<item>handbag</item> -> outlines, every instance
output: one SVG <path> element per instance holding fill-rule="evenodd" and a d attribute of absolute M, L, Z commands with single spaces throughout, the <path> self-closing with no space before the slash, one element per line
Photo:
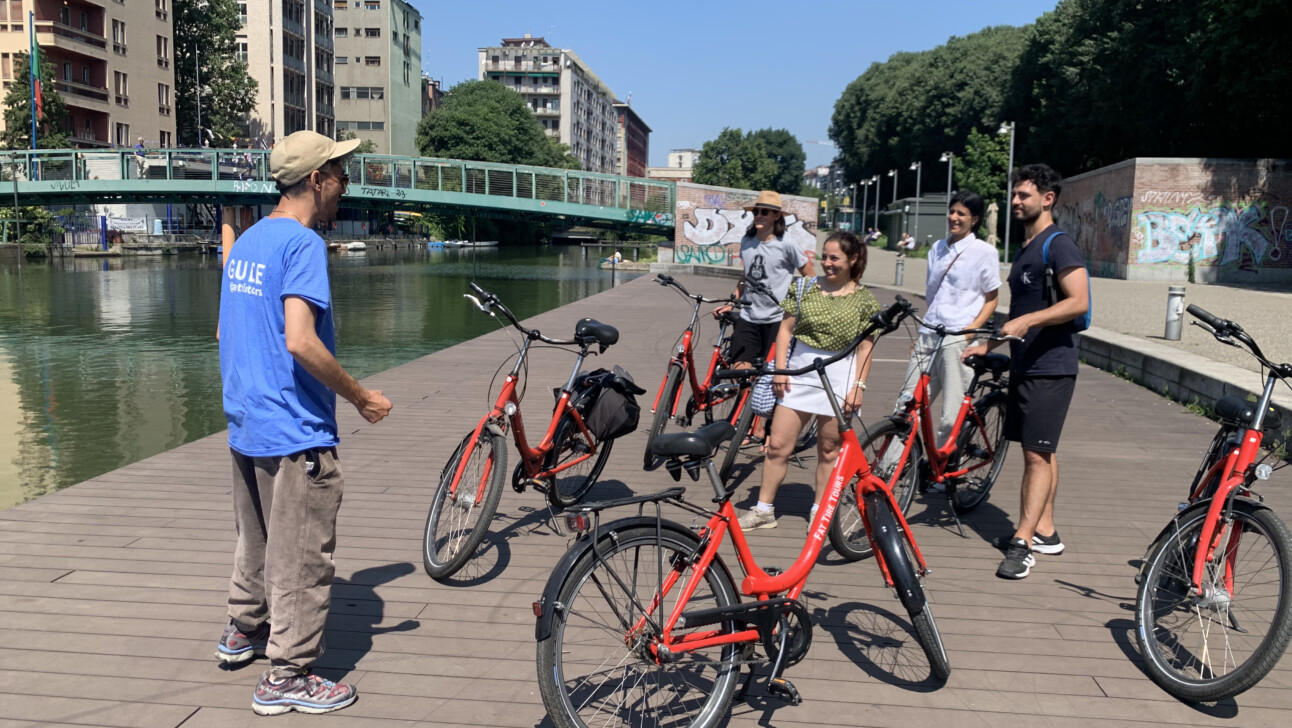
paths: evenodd
<path fill-rule="evenodd" d="M 772 375 L 762 375 L 755 384 L 750 394 L 750 406 L 755 414 L 762 417 L 771 416 L 776 404 L 776 398 L 772 386 Z M 801 302 L 805 291 L 810 282 L 815 282 L 815 276 L 811 281 L 801 276 L 796 282 L 797 286 L 796 295 L 796 320 L 801 312 Z M 792 339 L 787 357 L 787 361 L 792 354 L 796 339 Z"/>

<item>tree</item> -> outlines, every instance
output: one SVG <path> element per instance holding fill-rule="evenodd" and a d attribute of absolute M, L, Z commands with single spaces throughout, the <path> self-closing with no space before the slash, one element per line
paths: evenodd
<path fill-rule="evenodd" d="M 784 194 L 797 194 L 803 185 L 803 175 L 806 163 L 806 155 L 801 144 L 788 130 L 767 128 L 751 132 L 746 136 L 746 142 L 753 140 L 760 140 L 764 146 L 765 152 L 776 164 L 776 172 L 770 184 L 757 189 L 771 189 Z"/>
<path fill-rule="evenodd" d="M 705 142 L 692 174 L 692 180 L 699 184 L 754 190 L 769 189 L 775 184 L 778 171 L 776 161 L 771 155 L 762 138 L 744 134 L 740 128 L 723 128 L 723 130 L 716 139 Z M 802 171 L 800 166 L 800 185 Z"/>
<path fill-rule="evenodd" d="M 246 118 L 255 108 L 258 83 L 248 75 L 246 63 L 237 59 L 236 34 L 242 27 L 236 0 L 175 0 L 172 4 L 176 115 L 178 123 L 178 141 L 200 147 L 201 134 L 198 128 L 198 65 L 200 69 L 201 126 L 212 131 L 217 138 L 229 138 L 246 134 Z"/>
<path fill-rule="evenodd" d="M 417 145 L 423 155 L 453 159 L 573 169 L 580 169 L 580 164 L 566 146 L 548 137 L 521 95 L 492 80 L 462 82 L 444 94 L 441 107 L 424 116 L 417 128 Z"/>
<path fill-rule="evenodd" d="M 358 146 L 354 153 L 359 154 L 375 154 L 377 149 L 375 142 L 369 139 L 365 139 Z M 357 135 L 352 131 L 348 130 L 344 130 L 337 133 L 336 141 L 343 141 L 351 139 L 356 139 Z"/>
<path fill-rule="evenodd" d="M 0 133 L 0 146 L 10 149 L 31 149 L 31 122 L 32 114 L 29 54 L 19 53 L 14 55 L 14 77 L 4 98 L 4 110 L 5 130 Z M 42 60 L 39 69 L 42 93 L 41 116 L 37 123 L 37 146 L 42 149 L 67 148 L 71 146 L 62 126 L 67 115 L 66 104 L 55 89 L 53 82 L 55 69 L 52 63 Z"/>
<path fill-rule="evenodd" d="M 970 130 L 964 153 L 955 160 L 953 172 L 956 189 L 975 192 L 988 204 L 994 201 L 1004 210 L 1008 207 L 1005 202 L 1006 186 L 1006 168 L 1008 164 L 1008 136 L 983 133 L 975 128 Z"/>

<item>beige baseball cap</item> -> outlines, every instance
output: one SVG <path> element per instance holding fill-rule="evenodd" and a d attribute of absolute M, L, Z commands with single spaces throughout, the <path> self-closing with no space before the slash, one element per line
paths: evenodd
<path fill-rule="evenodd" d="M 270 167 L 271 177 L 284 187 L 295 184 L 330 161 L 341 158 L 353 153 L 362 140 L 356 139 L 337 141 L 313 131 L 303 130 L 294 133 L 277 142 L 270 154 Z"/>

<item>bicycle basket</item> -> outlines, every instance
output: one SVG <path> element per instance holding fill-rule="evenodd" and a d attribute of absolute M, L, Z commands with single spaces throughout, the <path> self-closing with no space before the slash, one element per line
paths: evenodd
<path fill-rule="evenodd" d="M 640 408 L 636 400 L 637 395 L 645 394 L 645 390 L 636 385 L 630 374 L 616 364 L 611 372 L 600 370 L 589 375 L 586 381 L 588 386 L 596 389 L 594 396 L 585 416 L 585 422 L 589 430 L 598 440 L 605 441 L 615 439 L 632 432 L 639 426 Z"/>

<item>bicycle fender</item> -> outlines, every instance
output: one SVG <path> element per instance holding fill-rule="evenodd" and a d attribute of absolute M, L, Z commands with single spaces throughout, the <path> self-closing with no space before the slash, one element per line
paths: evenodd
<path fill-rule="evenodd" d="M 592 532 L 580 536 L 554 567 L 535 607 L 536 615 L 536 641 L 542 641 L 550 637 L 559 594 L 575 564 L 591 552 L 593 545 Z M 613 533 L 624 529 L 642 526 L 655 527 L 658 522 L 662 530 L 676 534 L 697 543 L 699 539 L 694 531 L 677 523 L 648 516 L 631 516 L 605 524 L 598 529 L 598 544 L 604 547 L 614 543 Z M 731 579 L 730 573 L 719 555 L 715 555 L 713 563 Z"/>
<path fill-rule="evenodd" d="M 875 527 L 874 539 L 878 550 L 885 559 L 892 558 L 894 563 L 886 563 L 896 594 L 910 615 L 922 610 L 926 602 L 926 596 L 918 578 L 914 577 L 915 566 L 911 564 L 905 550 L 904 537 L 899 531 L 897 521 L 893 518 L 890 522 L 877 524 L 872 521 L 871 525 Z M 879 509 L 888 507 L 886 502 L 880 501 L 884 496 L 879 493 L 867 494 L 867 510 L 871 513 L 884 513 L 886 518 L 891 518 L 891 514 Z"/>
<path fill-rule="evenodd" d="M 1179 512 L 1164 526 L 1156 537 L 1152 540 L 1147 548 L 1141 561 L 1139 572 L 1141 575 L 1147 563 L 1148 557 L 1156 548 L 1159 542 L 1169 535 L 1179 522 L 1193 516 L 1198 511 L 1205 511 L 1210 507 L 1211 498 L 1195 502 L 1185 509 Z M 1233 498 L 1233 507 L 1238 508 L 1244 508 L 1250 512 L 1261 509 L 1270 510 L 1269 506 L 1251 497 L 1241 496 Z"/>
<path fill-rule="evenodd" d="M 485 430 L 496 436 L 505 438 L 505 432 L 498 424 L 491 422 L 485 425 Z"/>

